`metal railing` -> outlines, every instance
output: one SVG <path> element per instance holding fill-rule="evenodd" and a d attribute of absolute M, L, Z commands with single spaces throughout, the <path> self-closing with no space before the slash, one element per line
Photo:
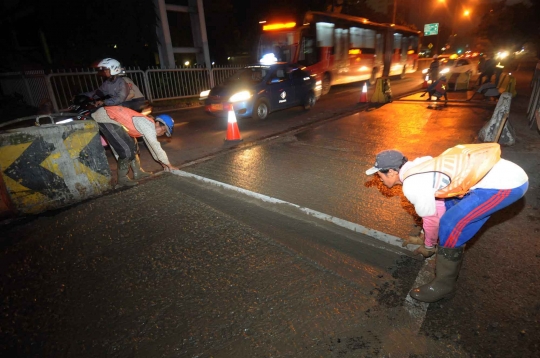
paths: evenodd
<path fill-rule="evenodd" d="M 32 106 L 37 107 L 45 101 L 50 100 L 55 111 L 60 112 L 68 109 L 71 99 L 77 94 L 89 92 L 98 88 L 104 80 L 95 69 L 80 69 L 76 70 L 61 70 L 54 73 L 45 74 L 43 70 L 6 73 L 0 73 L 0 85 L 3 95 L 8 96 L 16 93 L 23 96 L 24 102 Z M 244 65 L 231 66 L 215 67 L 210 70 L 203 68 L 149 69 L 145 71 L 135 68 L 126 68 L 125 73 L 134 82 L 149 101 L 158 101 L 185 98 L 198 98 L 201 92 L 221 83 Z"/>

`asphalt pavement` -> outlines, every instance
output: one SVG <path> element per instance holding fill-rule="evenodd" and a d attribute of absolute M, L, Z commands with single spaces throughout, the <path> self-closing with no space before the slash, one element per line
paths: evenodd
<path fill-rule="evenodd" d="M 459 291 L 452 300 L 429 305 L 416 305 L 407 298 L 408 289 L 432 275 L 433 263 L 423 261 L 390 239 L 418 231 L 406 203 L 395 193 L 386 193 L 362 175 L 378 150 L 389 145 L 405 145 L 412 156 L 439 150 L 456 142 L 471 142 L 495 105 L 485 100 L 469 106 L 455 104 L 434 113 L 422 101 L 399 101 L 358 113 L 346 113 L 258 143 L 248 143 L 185 165 L 177 175 L 162 173 L 136 187 L 120 191 L 61 210 L 2 223 L 1 261 L 0 350 L 4 356 L 129 357 L 532 357 L 540 355 L 540 292 L 535 277 L 540 268 L 540 174 L 540 135 L 528 128 L 526 118 L 529 71 L 516 72 L 519 94 L 513 101 L 510 119 L 518 138 L 515 146 L 503 148 L 503 157 L 520 164 L 530 176 L 530 187 L 524 199 L 496 214 L 469 246 L 458 283 Z M 361 139 L 364 132 L 396 135 L 362 145 L 345 143 Z M 273 179 L 262 177 L 258 169 L 269 172 L 276 168 L 287 176 Z M 350 188 L 358 188 L 360 200 L 351 196 Z M 311 161 L 309 153 L 322 155 Z M 378 218 L 364 216 L 373 211 Z"/>

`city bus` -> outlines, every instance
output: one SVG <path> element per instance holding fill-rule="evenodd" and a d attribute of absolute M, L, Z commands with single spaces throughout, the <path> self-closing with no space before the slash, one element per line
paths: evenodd
<path fill-rule="evenodd" d="M 380 76 L 399 76 L 416 71 L 421 32 L 397 25 L 375 23 L 364 18 L 335 13 L 309 11 L 301 17 L 301 23 L 292 17 L 288 19 L 281 17 L 278 21 L 262 22 L 262 32 L 258 45 L 257 53 L 259 60 L 270 54 L 278 61 L 297 63 L 306 67 L 322 82 L 322 94 L 328 93 L 332 85 L 368 80 L 372 85 Z"/>

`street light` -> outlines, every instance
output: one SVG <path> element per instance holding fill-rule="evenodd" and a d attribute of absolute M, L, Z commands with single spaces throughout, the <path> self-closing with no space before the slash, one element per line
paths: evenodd
<path fill-rule="evenodd" d="M 451 36 L 454 36 L 454 32 L 455 24 L 458 18 L 460 18 L 459 15 L 459 8 L 456 2 L 456 5 L 453 19 L 452 20 L 452 27 Z M 469 17 L 470 15 L 470 10 L 467 9 L 462 12 L 463 17 Z"/>

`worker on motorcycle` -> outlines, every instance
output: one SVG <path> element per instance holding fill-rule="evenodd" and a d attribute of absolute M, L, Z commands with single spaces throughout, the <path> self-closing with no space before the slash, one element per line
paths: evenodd
<path fill-rule="evenodd" d="M 127 96 L 126 101 L 121 104 L 123 106 L 142 113 L 148 108 L 147 102 L 143 94 L 137 86 L 129 77 L 126 76 L 122 78 L 127 83 L 129 91 Z"/>
<path fill-rule="evenodd" d="M 106 78 L 106 79 L 98 89 L 83 94 L 94 100 L 97 107 L 102 106 L 123 106 L 145 114 L 149 114 L 151 108 L 148 104 L 142 92 L 130 78 L 126 76 L 125 71 L 117 60 L 110 58 L 105 58 L 99 62 L 98 67 L 99 71 L 98 74 Z"/>

